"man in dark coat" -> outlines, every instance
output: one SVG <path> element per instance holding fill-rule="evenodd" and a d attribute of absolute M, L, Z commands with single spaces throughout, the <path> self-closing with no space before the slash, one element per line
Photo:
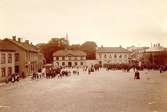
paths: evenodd
<path fill-rule="evenodd" d="M 135 71 L 134 79 L 140 79 L 140 74 L 138 70 Z"/>

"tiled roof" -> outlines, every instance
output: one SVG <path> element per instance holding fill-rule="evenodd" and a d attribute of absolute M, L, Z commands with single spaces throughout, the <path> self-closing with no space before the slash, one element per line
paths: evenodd
<path fill-rule="evenodd" d="M 19 42 L 11 39 L 5 38 L 4 40 L 10 41 L 12 43 L 23 49 L 27 51 L 38 52 L 38 48 L 36 46 L 29 44 L 28 44 L 24 42 Z"/>
<path fill-rule="evenodd" d="M 70 55 L 75 56 L 86 56 L 86 53 L 82 51 L 78 50 L 60 50 L 58 51 L 53 53 L 53 56 L 66 56 Z"/>
<path fill-rule="evenodd" d="M 0 40 L 0 51 L 16 51 L 14 49 L 9 47 L 5 42 L 2 41 L 4 40 Z"/>
<path fill-rule="evenodd" d="M 96 52 L 101 53 L 99 52 L 104 53 L 108 52 L 109 54 L 109 52 L 120 53 L 129 53 L 131 52 L 126 49 L 121 47 L 100 47 L 96 49 Z"/>

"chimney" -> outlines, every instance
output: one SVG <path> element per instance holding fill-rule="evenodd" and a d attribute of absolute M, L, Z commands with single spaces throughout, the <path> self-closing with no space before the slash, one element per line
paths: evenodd
<path fill-rule="evenodd" d="M 12 36 L 12 38 L 15 42 L 16 40 L 16 36 Z"/>
<path fill-rule="evenodd" d="M 103 45 L 101 45 L 101 48 L 103 48 Z"/>
<path fill-rule="evenodd" d="M 25 43 L 28 44 L 29 44 L 29 40 L 25 40 Z"/>
<path fill-rule="evenodd" d="M 20 43 L 22 42 L 22 38 L 19 37 L 18 40 L 19 44 Z"/>

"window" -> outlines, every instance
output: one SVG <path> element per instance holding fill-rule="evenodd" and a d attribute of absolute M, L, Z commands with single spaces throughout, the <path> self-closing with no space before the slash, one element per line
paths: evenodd
<path fill-rule="evenodd" d="M 65 62 L 62 62 L 63 67 L 65 64 Z"/>
<path fill-rule="evenodd" d="M 6 75 L 6 68 L 4 67 L 5 68 L 1 68 L 1 75 L 2 73 L 1 77 L 5 77 Z"/>
<path fill-rule="evenodd" d="M 99 58 L 102 58 L 101 54 L 99 52 Z"/>
<path fill-rule="evenodd" d="M 76 61 L 75 63 L 76 67 L 78 64 Z"/>
<path fill-rule="evenodd" d="M 12 63 L 12 54 L 10 52 L 8 55 L 8 63 Z"/>
<path fill-rule="evenodd" d="M 7 54 L 3 53 L 1 55 L 1 64 L 5 64 L 6 62 L 6 57 L 5 59 L 6 55 Z"/>
<path fill-rule="evenodd" d="M 107 58 L 106 54 L 105 53 L 104 58 Z"/>
<path fill-rule="evenodd" d="M 69 55 L 69 60 L 71 60 L 71 57 Z"/>
<path fill-rule="evenodd" d="M 109 57 L 110 58 L 112 58 L 111 53 Z"/>
<path fill-rule="evenodd" d="M 124 58 L 127 58 L 127 55 L 124 55 Z"/>
<path fill-rule="evenodd" d="M 115 53 L 114 58 L 117 58 L 117 55 Z"/>
<path fill-rule="evenodd" d="M 56 57 L 56 60 L 59 60 L 59 57 Z"/>
<path fill-rule="evenodd" d="M 119 58 L 122 58 L 122 55 L 120 55 Z"/>
<path fill-rule="evenodd" d="M 65 57 L 63 55 L 62 60 L 65 60 Z"/>
<path fill-rule="evenodd" d="M 19 60 L 19 53 L 16 53 L 15 56 L 15 62 L 18 62 Z"/>
<path fill-rule="evenodd" d="M 83 62 L 81 62 L 80 65 L 83 65 Z"/>

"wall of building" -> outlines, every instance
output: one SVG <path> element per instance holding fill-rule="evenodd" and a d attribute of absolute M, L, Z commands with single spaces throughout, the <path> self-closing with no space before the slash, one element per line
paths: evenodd
<path fill-rule="evenodd" d="M 53 66 L 55 67 L 60 66 L 69 66 L 69 61 L 71 64 L 71 66 L 85 66 L 86 64 L 86 57 L 82 57 L 76 56 L 78 57 L 74 56 L 69 56 L 71 57 L 65 56 L 67 57 L 53 57 Z M 76 62 L 77 64 L 78 65 L 75 64 Z M 63 64 L 64 62 L 64 65 Z"/>
<path fill-rule="evenodd" d="M 15 66 L 19 66 L 19 74 L 21 74 L 21 73 L 26 71 L 26 51 L 20 47 L 19 47 L 16 45 L 6 40 L 5 41 L 9 47 L 10 48 L 14 49 L 16 52 L 15 53 L 19 54 L 19 59 L 15 64 Z"/>
<path fill-rule="evenodd" d="M 150 64 L 163 65 L 167 65 L 167 51 L 164 52 L 164 51 L 160 52 L 145 52 L 144 55 L 143 60 L 144 58 L 144 63 L 146 64 Z"/>
<path fill-rule="evenodd" d="M 24 72 L 25 75 L 32 75 L 33 72 L 37 72 L 38 70 L 39 69 L 43 66 L 39 64 L 43 64 L 43 59 L 39 59 L 39 53 L 37 52 L 27 51 L 24 49 L 18 46 L 13 43 L 10 42 L 6 40 L 5 41 L 9 47 L 10 47 L 16 51 L 16 52 L 14 53 L 19 54 L 19 59 L 15 64 L 15 66 L 19 66 L 19 74 L 22 74 Z M 40 55 L 42 55 L 41 53 Z"/>
<path fill-rule="evenodd" d="M 129 59 L 129 53 L 96 53 L 96 57 L 97 61 L 101 61 L 103 65 L 104 64 L 128 64 L 129 62 L 128 57 Z"/>
<path fill-rule="evenodd" d="M 14 56 L 15 52 L 9 52 L 5 51 L 7 52 L 2 51 L 4 52 L 0 51 L 0 82 L 6 79 L 7 76 L 11 74 L 15 72 L 15 54 Z M 9 64 L 8 59 L 8 54 L 11 54 L 12 56 L 11 61 Z M 5 63 L 2 63 L 2 54 L 5 54 Z M 1 69 L 5 69 L 5 76 L 3 76 L 2 72 L 4 71 Z M 11 73 L 9 71 L 9 67 L 11 69 Z"/>

